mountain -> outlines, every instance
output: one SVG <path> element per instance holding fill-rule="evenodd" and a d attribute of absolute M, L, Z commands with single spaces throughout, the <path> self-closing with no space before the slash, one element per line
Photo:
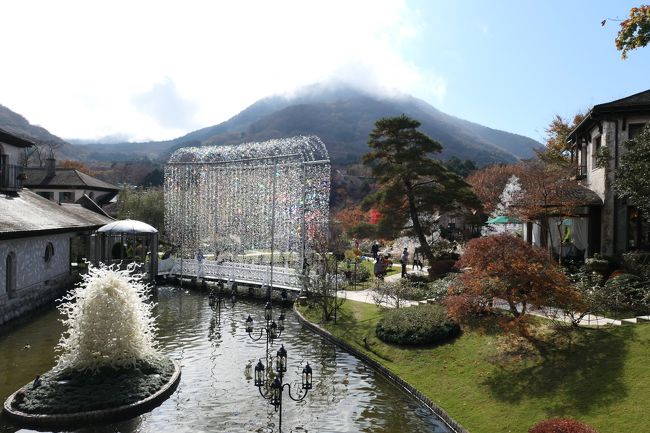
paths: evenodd
<path fill-rule="evenodd" d="M 58 148 L 56 154 L 58 159 L 79 159 L 79 149 L 57 136 L 52 134 L 46 129 L 40 126 L 30 124 L 26 118 L 4 106 L 0 104 L 0 128 L 39 144 L 50 144 Z"/>
<path fill-rule="evenodd" d="M 320 84 L 304 88 L 290 96 L 273 96 L 260 100 L 225 122 L 197 130 L 175 139 L 166 141 L 137 143 L 125 142 L 86 142 L 71 139 L 74 145 L 60 139 L 41 127 L 30 125 L 25 118 L 0 105 L 0 126 L 30 138 L 63 142 L 57 158 L 69 155 L 85 161 L 131 161 L 141 159 L 165 162 L 174 150 L 188 146 L 236 144 L 251 141 L 259 141 L 303 134 L 313 134 L 319 136 L 327 146 L 334 164 L 345 165 L 359 162 L 361 156 L 368 152 L 367 139 L 376 119 L 404 114 L 422 122 L 421 130 L 442 144 L 443 150 L 439 157 L 445 159 L 455 156 L 461 159 L 470 159 L 481 165 L 503 162 L 507 163 L 534 156 L 533 149 L 541 147 L 541 143 L 527 137 L 490 128 L 443 113 L 424 101 L 407 95 L 392 96 L 373 94 L 341 84 Z"/>
<path fill-rule="evenodd" d="M 368 151 L 367 138 L 378 118 L 404 114 L 420 121 L 422 125 L 420 129 L 443 145 L 443 151 L 440 157 L 444 159 L 455 156 L 461 159 L 471 159 L 482 165 L 497 162 L 511 162 L 534 156 L 533 149 L 541 147 L 541 143 L 526 137 L 490 128 L 445 114 L 423 101 L 408 95 L 398 96 L 378 96 L 348 87 L 316 85 L 305 89 L 290 97 L 276 96 L 260 100 L 229 120 L 217 125 L 201 129 L 169 142 L 170 150 L 198 143 L 205 145 L 233 144 L 250 141 L 258 141 L 301 134 L 316 134 L 327 144 L 333 162 L 343 164 L 357 162 L 361 156 Z"/>

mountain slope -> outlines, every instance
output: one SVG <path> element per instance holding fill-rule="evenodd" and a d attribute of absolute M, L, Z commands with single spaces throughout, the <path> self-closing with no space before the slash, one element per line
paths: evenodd
<path fill-rule="evenodd" d="M 259 101 L 226 122 L 190 133 L 173 141 L 172 150 L 198 141 L 204 144 L 234 144 L 249 141 L 256 141 L 301 134 L 316 134 L 327 144 L 333 162 L 342 164 L 355 162 L 368 151 L 367 142 L 368 135 L 378 118 L 405 114 L 420 121 L 422 131 L 443 144 L 443 151 L 440 157 L 444 159 L 454 156 L 463 159 L 471 159 L 481 164 L 500 162 L 513 162 L 519 159 L 533 156 L 532 149 L 542 146 L 539 142 L 523 136 L 493 129 L 451 116 L 437 110 L 425 102 L 409 96 L 393 97 L 384 97 L 368 94 L 348 87 L 330 88 L 314 86 L 291 98 L 277 97 L 267 98 Z"/>
<path fill-rule="evenodd" d="M 78 149 L 64 140 L 52 134 L 46 129 L 40 126 L 30 124 L 26 118 L 4 106 L 0 104 L 0 128 L 17 135 L 30 140 L 38 144 L 50 144 L 58 147 L 57 152 L 57 158 L 69 158 L 78 159 L 79 155 Z"/>
<path fill-rule="evenodd" d="M 339 84 L 329 85 L 319 84 L 302 89 L 290 97 L 275 96 L 262 99 L 225 122 L 195 131 L 173 140 L 138 143 L 90 143 L 74 146 L 51 134 L 43 128 L 29 124 L 26 119 L 0 105 L 0 126 L 29 138 L 44 141 L 62 142 L 62 147 L 56 157 L 71 157 L 88 161 L 129 161 L 146 158 L 164 163 L 175 149 L 187 146 L 234 144 L 250 141 L 259 141 L 302 134 L 314 134 L 320 137 L 327 146 L 332 160 L 337 164 L 347 164 L 359 162 L 361 156 L 368 151 L 367 140 L 376 120 L 382 117 L 395 116 L 403 114 L 418 120 L 422 123 L 420 130 L 442 143 L 443 150 L 439 158 L 446 159 L 453 156 L 463 159 L 470 159 L 481 165 L 504 162 L 512 162 L 533 156 L 533 149 L 543 146 L 538 142 L 523 136 L 490 128 L 445 114 L 424 101 L 407 95 L 397 96 L 380 96 Z"/>

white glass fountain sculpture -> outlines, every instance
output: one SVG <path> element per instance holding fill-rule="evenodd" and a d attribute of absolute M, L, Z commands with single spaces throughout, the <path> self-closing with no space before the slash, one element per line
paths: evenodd
<path fill-rule="evenodd" d="M 89 264 L 88 273 L 82 276 L 83 281 L 63 298 L 64 302 L 58 308 L 67 317 L 62 320 L 66 328 L 56 349 L 62 352 L 57 361 L 56 369 L 97 370 L 103 367 L 124 368 L 131 368 L 143 361 L 152 361 L 160 356 L 156 348 L 155 334 L 157 330 L 152 313 L 153 303 L 148 302 L 148 288 L 142 281 L 142 276 L 133 272 L 133 266 L 121 271 L 115 266 L 107 266 L 101 264 L 97 268 Z"/>
<path fill-rule="evenodd" d="M 173 244 L 180 246 L 181 257 L 194 258 L 200 249 L 220 263 L 232 264 L 233 272 L 246 271 L 246 264 L 268 265 L 271 261 L 270 252 L 274 251 L 273 260 L 277 267 L 300 268 L 309 256 L 313 240 L 326 232 L 329 214 L 330 164 L 328 153 L 322 141 L 316 136 L 300 136 L 255 143 L 246 143 L 237 145 L 182 148 L 173 154 L 165 168 L 165 228 Z"/>

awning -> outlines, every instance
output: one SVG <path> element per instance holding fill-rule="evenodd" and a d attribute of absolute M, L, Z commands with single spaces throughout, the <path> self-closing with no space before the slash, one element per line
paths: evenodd
<path fill-rule="evenodd" d="M 486 221 L 487 224 L 521 224 L 522 222 L 518 219 L 513 217 L 505 216 L 499 216 Z"/>

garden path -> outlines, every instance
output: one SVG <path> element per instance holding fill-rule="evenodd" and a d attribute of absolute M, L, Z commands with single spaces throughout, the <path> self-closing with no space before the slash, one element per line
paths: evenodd
<path fill-rule="evenodd" d="M 587 314 L 579 322 L 579 326 L 603 326 L 610 325 L 617 326 L 625 324 L 632 324 L 642 320 L 650 321 L 650 317 L 639 319 L 628 319 L 618 320 L 592 314 Z M 571 319 L 562 309 L 545 306 L 537 309 L 533 308 L 529 309 L 529 313 L 533 315 L 563 322 L 570 323 Z M 344 296 L 348 299 L 355 301 L 367 303 L 375 303 L 376 292 L 370 289 L 359 291 L 340 291 L 339 296 Z M 385 281 L 390 282 L 398 282 L 401 278 L 400 272 L 392 275 L 385 277 Z M 496 300 L 495 307 L 502 309 L 509 309 L 505 300 Z M 423 275 L 427 275 L 427 267 L 422 270 L 407 270 L 409 274 Z M 402 301 L 404 306 L 410 306 L 417 305 L 424 301 Z M 381 305 L 392 308 L 394 306 L 386 302 Z M 398 269 L 401 265 L 392 265 Z M 522 307 L 518 305 L 519 310 Z"/>

